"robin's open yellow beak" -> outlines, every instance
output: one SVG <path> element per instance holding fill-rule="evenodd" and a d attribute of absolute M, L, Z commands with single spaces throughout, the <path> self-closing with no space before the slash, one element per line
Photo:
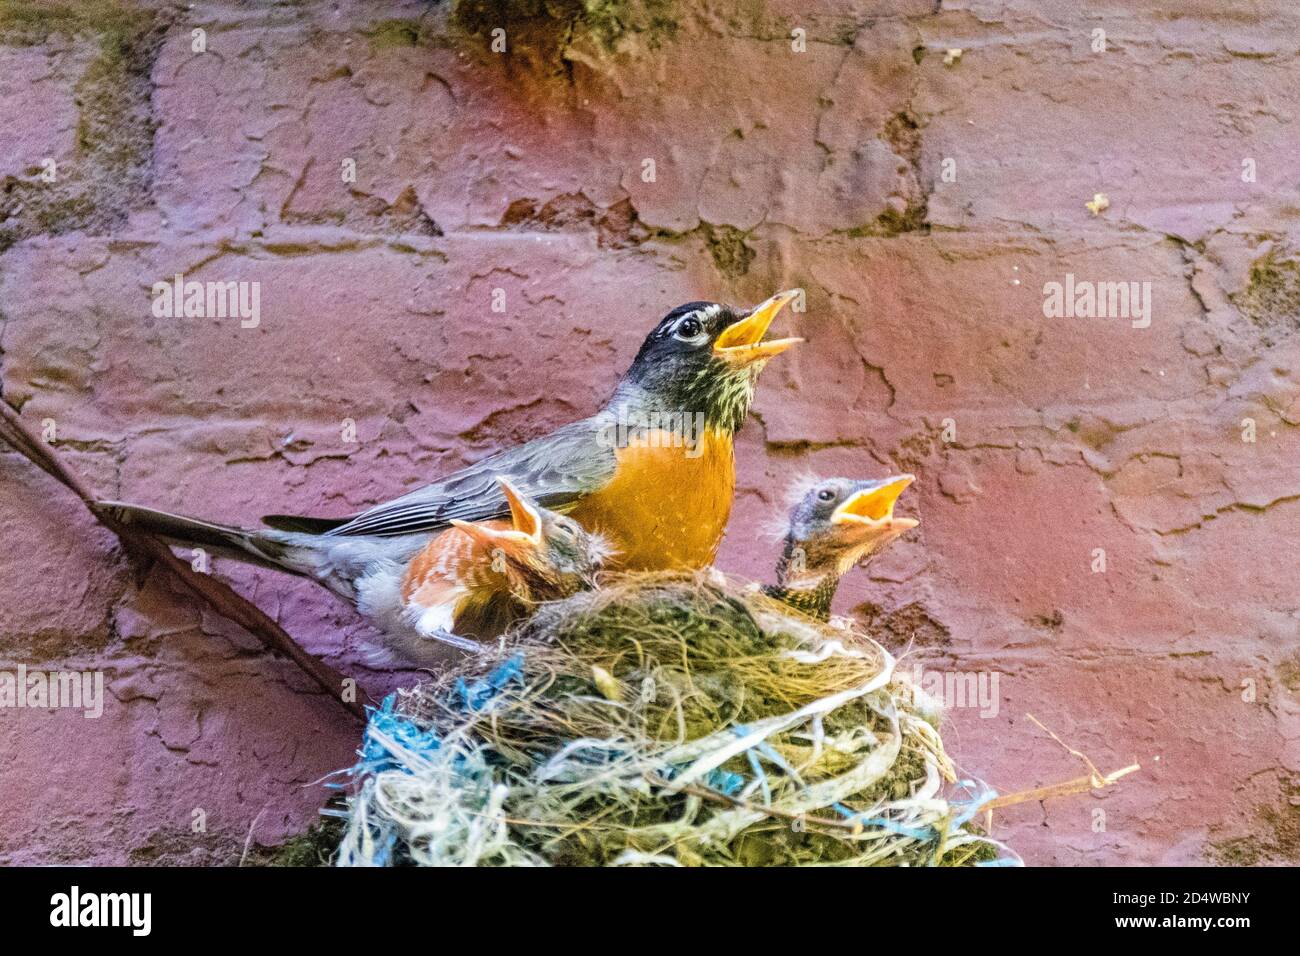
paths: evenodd
<path fill-rule="evenodd" d="M 833 524 L 853 524 L 874 527 L 886 525 L 897 531 L 903 531 L 917 526 L 920 522 L 911 518 L 893 518 L 893 510 L 898 497 L 915 480 L 913 475 L 903 474 L 871 485 L 856 492 L 836 509 L 831 518 Z"/>
<path fill-rule="evenodd" d="M 731 364 L 742 366 L 771 358 L 803 340 L 799 338 L 791 338 L 763 341 L 763 337 L 780 310 L 799 295 L 799 290 L 788 290 L 773 296 L 752 310 L 748 316 L 726 327 L 718 336 L 712 345 L 715 356 Z"/>

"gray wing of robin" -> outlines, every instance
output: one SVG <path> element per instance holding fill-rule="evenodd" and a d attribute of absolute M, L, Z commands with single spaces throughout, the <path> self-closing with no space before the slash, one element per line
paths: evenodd
<path fill-rule="evenodd" d="M 272 516 L 262 519 L 272 527 L 328 534 L 334 536 L 399 536 L 443 528 L 453 519 L 479 521 L 509 515 L 509 507 L 495 478 L 502 475 L 527 496 L 548 509 L 564 511 L 585 494 L 603 486 L 612 478 L 616 465 L 612 443 L 602 440 L 600 423 L 589 418 L 564 427 L 542 438 L 502 451 L 430 485 L 346 519 L 320 519 Z"/>

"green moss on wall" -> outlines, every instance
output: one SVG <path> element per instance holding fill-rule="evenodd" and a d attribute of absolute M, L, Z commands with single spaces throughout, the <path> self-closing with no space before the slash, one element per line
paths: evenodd
<path fill-rule="evenodd" d="M 151 112 L 153 60 L 161 43 L 164 24 L 155 13 L 115 0 L 90 0 L 76 4 L 16 2 L 0 2 L 0 44 L 37 46 L 56 34 L 70 36 L 94 48 L 94 57 L 73 90 L 79 111 L 74 157 L 59 157 L 55 182 L 44 182 L 40 169 L 13 171 L 0 182 L 0 251 L 27 236 L 80 230 L 108 231 L 122 223 L 131 209 L 147 204 L 152 173 L 151 160 L 155 125 Z"/>

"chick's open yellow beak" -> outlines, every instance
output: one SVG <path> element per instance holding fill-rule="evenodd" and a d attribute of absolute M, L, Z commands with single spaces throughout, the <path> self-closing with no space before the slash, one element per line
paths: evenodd
<path fill-rule="evenodd" d="M 774 295 L 751 311 L 749 315 L 725 328 L 714 341 L 713 350 L 716 356 L 735 365 L 747 365 L 753 362 L 769 359 L 803 340 L 799 338 L 791 338 L 763 341 L 763 337 L 774 319 L 784 306 L 799 296 L 799 290 L 789 290 Z"/>
<path fill-rule="evenodd" d="M 831 520 L 837 524 L 857 524 L 873 526 L 888 524 L 895 529 L 906 530 L 916 526 L 919 522 L 911 518 L 893 518 L 893 510 L 898 497 L 915 480 L 913 475 L 902 474 L 856 492 L 836 509 Z"/>
<path fill-rule="evenodd" d="M 452 518 L 449 523 L 488 548 L 504 547 L 518 550 L 538 547 L 542 541 L 542 520 L 537 508 L 503 477 L 498 476 L 497 480 L 507 501 L 510 511 L 511 528 L 496 527 L 497 522 L 471 522 Z"/>
<path fill-rule="evenodd" d="M 504 477 L 498 476 L 497 480 L 510 508 L 513 527 L 515 531 L 525 535 L 535 542 L 540 540 L 542 524 L 541 517 L 534 506 Z"/>

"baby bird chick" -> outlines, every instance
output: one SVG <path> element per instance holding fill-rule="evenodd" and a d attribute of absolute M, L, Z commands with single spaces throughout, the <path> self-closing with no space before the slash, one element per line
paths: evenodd
<path fill-rule="evenodd" d="M 763 588 L 765 593 L 820 621 L 829 620 L 832 601 L 841 577 L 857 564 L 886 546 L 897 537 L 920 523 L 915 519 L 893 517 L 893 508 L 898 497 L 915 479 L 910 473 L 875 481 L 862 481 L 843 478 L 828 478 L 814 484 L 792 509 L 784 549 L 777 566 L 777 583 Z"/>
<path fill-rule="evenodd" d="M 510 520 L 471 522 L 452 520 L 451 527 L 439 533 L 409 562 L 400 581 L 400 612 L 394 616 L 373 608 L 371 616 L 400 620 L 385 628 L 400 654 L 417 663 L 426 663 L 435 653 L 429 639 L 474 651 L 480 642 L 500 635 L 514 622 L 529 615 L 539 602 L 557 600 L 594 585 L 594 576 L 612 551 L 604 539 L 583 529 L 575 520 L 548 510 L 525 497 L 504 478 L 497 477 L 510 509 Z"/>

